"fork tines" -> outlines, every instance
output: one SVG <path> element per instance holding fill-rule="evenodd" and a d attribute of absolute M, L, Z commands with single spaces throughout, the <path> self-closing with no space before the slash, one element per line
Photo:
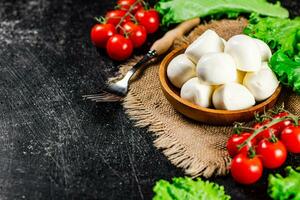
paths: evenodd
<path fill-rule="evenodd" d="M 104 91 L 100 92 L 102 93 L 88 95 L 84 95 L 82 96 L 84 100 L 90 100 L 96 102 L 117 102 L 122 100 L 124 98 L 117 95 Z"/>

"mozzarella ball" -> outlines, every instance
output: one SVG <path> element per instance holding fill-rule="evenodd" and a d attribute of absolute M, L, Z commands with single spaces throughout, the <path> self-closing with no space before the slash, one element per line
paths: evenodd
<path fill-rule="evenodd" d="M 237 110 L 246 109 L 254 105 L 255 104 L 255 100 L 253 96 L 248 89 L 244 86 L 240 84 L 236 83 L 232 82 L 234 83 L 228 83 L 221 86 L 216 89 L 213 94 L 212 101 L 213 99 L 213 104 L 216 109 L 229 110 Z"/>
<path fill-rule="evenodd" d="M 254 40 L 258 46 L 260 51 L 262 61 L 269 61 L 272 55 L 271 49 L 270 48 L 264 41 L 254 38 Z"/>
<path fill-rule="evenodd" d="M 260 50 L 258 46 L 254 40 L 250 37 L 245 35 L 235 35 L 228 40 L 225 46 L 225 53 L 227 53 L 231 55 L 234 59 L 237 65 L 237 69 L 241 71 L 250 72 L 258 71 L 260 69 L 261 65 L 261 57 Z"/>
<path fill-rule="evenodd" d="M 211 106 L 211 98 L 213 91 L 213 86 L 207 85 L 202 82 L 196 77 L 189 80 L 182 86 L 180 94 L 181 98 L 182 98 L 191 102 L 195 104 L 203 107 L 207 107 Z"/>
<path fill-rule="evenodd" d="M 237 70 L 237 77 L 236 82 L 242 84 L 243 84 L 243 81 L 246 74 L 247 73 L 239 70 Z"/>
<path fill-rule="evenodd" d="M 197 65 L 196 71 L 197 75 L 200 79 L 208 84 L 214 85 L 218 85 L 226 83 L 235 81 L 237 78 L 237 74 L 236 65 L 232 57 L 229 55 L 225 53 L 210 53 L 202 56 Z"/>
<path fill-rule="evenodd" d="M 195 64 L 184 54 L 179 54 L 181 55 L 176 56 L 169 64 L 167 68 L 167 75 L 171 83 L 175 86 L 179 88 L 181 88 L 184 83 L 191 78 L 196 76 L 195 68 Z"/>
<path fill-rule="evenodd" d="M 207 53 L 218 52 L 223 52 L 224 48 L 224 44 L 222 40 L 217 34 L 216 32 L 211 30 L 207 30 L 200 36 L 191 44 L 188 47 L 185 52 L 186 55 L 195 63 L 197 63 L 200 58 L 205 54 Z"/>
<path fill-rule="evenodd" d="M 247 73 L 244 79 L 244 80 L 243 84 L 248 88 L 253 95 L 255 97 L 256 101 L 262 101 L 270 97 L 275 91 L 279 84 L 279 82 L 272 70 L 268 67 L 263 67 L 262 69 L 257 72 L 255 72 Z"/>

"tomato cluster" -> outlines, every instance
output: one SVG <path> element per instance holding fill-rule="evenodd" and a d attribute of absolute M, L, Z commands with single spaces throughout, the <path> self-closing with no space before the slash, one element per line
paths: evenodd
<path fill-rule="evenodd" d="M 130 57 L 132 53 L 134 48 L 139 48 L 146 42 L 148 33 L 149 35 L 157 31 L 160 25 L 160 21 L 158 12 L 153 9 L 146 9 L 147 5 L 143 0 L 118 0 L 116 10 L 109 11 L 106 13 L 105 18 L 101 18 L 98 23 L 93 26 L 90 33 L 91 40 L 94 45 L 98 48 L 106 48 L 107 54 L 114 60 L 121 61 L 125 60 Z M 143 5 L 146 5 L 144 8 Z"/>
<path fill-rule="evenodd" d="M 230 168 L 231 174 L 234 180 L 242 184 L 252 184 L 259 180 L 262 175 L 263 168 L 272 169 L 276 169 L 283 165 L 287 157 L 287 152 L 296 153 L 300 153 L 300 126 L 294 124 L 299 120 L 285 111 L 282 111 L 260 122 L 255 123 L 252 128 L 248 128 L 250 131 L 234 134 L 227 140 L 227 149 L 229 154 L 233 159 Z"/>

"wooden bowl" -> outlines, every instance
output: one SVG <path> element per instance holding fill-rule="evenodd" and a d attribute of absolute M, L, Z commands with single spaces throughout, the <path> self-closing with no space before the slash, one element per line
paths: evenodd
<path fill-rule="evenodd" d="M 247 109 L 233 111 L 223 110 L 219 110 L 211 108 L 207 108 L 201 107 L 181 98 L 179 89 L 172 85 L 167 76 L 167 68 L 169 63 L 173 58 L 179 54 L 183 53 L 185 49 L 181 48 L 182 49 L 176 49 L 171 52 L 165 57 L 160 66 L 159 73 L 160 84 L 164 94 L 167 99 L 172 105 L 175 109 L 187 117 L 207 124 L 218 125 L 229 125 L 236 121 L 240 122 L 244 121 L 248 121 L 254 118 L 254 113 L 257 112 L 259 113 L 263 111 L 273 107 L 277 100 L 280 94 L 281 90 L 281 86 L 278 87 L 271 97 L 264 101 L 259 103 L 252 107 Z"/>

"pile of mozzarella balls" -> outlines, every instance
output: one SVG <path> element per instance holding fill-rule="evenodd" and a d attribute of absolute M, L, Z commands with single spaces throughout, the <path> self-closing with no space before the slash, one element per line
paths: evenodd
<path fill-rule="evenodd" d="M 180 93 L 181 98 L 185 99 L 198 105 L 204 107 L 212 107 L 223 110 L 237 110 L 249 108 L 259 102 L 269 98 L 275 91 L 278 86 L 279 82 L 275 75 L 269 67 L 268 62 L 272 54 L 270 49 L 267 44 L 260 40 L 244 35 L 236 35 L 232 37 L 227 41 L 220 37 L 217 33 L 212 30 L 207 30 L 191 44 L 188 47 L 184 53 L 177 56 L 169 63 L 167 70 L 167 75 L 171 83 L 178 88 L 181 88 Z"/>

